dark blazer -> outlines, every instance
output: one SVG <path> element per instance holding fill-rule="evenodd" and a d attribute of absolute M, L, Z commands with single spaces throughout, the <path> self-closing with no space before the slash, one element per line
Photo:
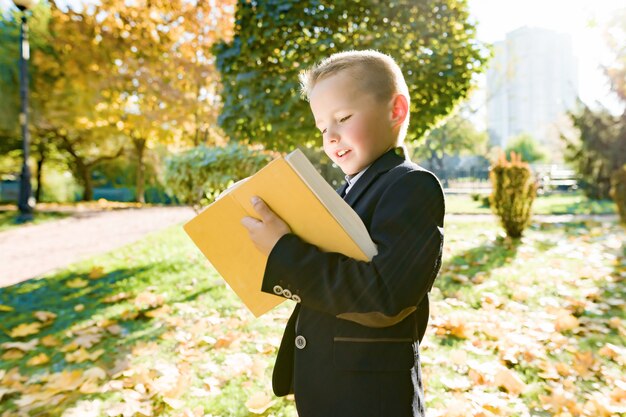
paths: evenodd
<path fill-rule="evenodd" d="M 273 388 L 276 395 L 282 396 L 294 391 L 299 417 L 357 417 L 376 416 L 381 417 L 424 416 L 424 410 L 419 353 L 419 344 L 425 332 L 429 314 L 428 295 L 441 264 L 443 238 L 444 196 L 439 182 L 433 174 L 413 163 L 404 156 L 403 148 L 396 148 L 384 154 L 371 165 L 344 198 L 362 219 L 378 249 L 378 254 L 369 262 L 359 261 L 338 253 L 324 252 L 293 234 L 282 236 L 269 255 L 262 286 L 263 291 L 293 299 L 298 303 L 289 320 L 279 350 L 273 374 Z M 345 185 L 337 191 L 343 196 Z"/>

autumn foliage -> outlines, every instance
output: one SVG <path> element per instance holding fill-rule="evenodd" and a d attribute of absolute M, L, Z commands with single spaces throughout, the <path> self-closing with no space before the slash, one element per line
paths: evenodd
<path fill-rule="evenodd" d="M 536 195 L 537 186 L 533 179 L 532 173 L 527 163 L 521 161 L 521 157 L 514 152 L 511 152 L 511 161 L 506 160 L 505 153 L 501 153 L 497 163 L 491 167 L 490 178 L 493 189 L 490 199 L 492 209 L 499 218 L 508 236 L 515 238 L 521 237 L 524 230 L 530 222 L 532 205 Z"/>

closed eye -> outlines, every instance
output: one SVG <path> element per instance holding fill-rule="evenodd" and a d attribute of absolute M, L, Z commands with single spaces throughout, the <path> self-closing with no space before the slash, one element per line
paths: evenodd
<path fill-rule="evenodd" d="M 351 118 L 352 115 L 349 115 L 340 119 L 340 122 L 344 122 Z"/>

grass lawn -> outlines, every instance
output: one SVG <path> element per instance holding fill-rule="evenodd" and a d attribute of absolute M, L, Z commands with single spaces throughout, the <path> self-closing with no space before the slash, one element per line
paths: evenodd
<path fill-rule="evenodd" d="M 532 210 L 534 214 L 554 215 L 559 214 L 613 214 L 617 212 L 616 206 L 614 202 L 610 200 L 590 200 L 581 192 L 574 192 L 570 193 L 555 193 L 542 196 L 538 196 L 533 204 Z M 482 201 L 474 201 L 470 194 L 451 194 L 446 196 L 446 212 L 450 214 L 491 214 L 490 208 L 482 204 Z"/>
<path fill-rule="evenodd" d="M 71 266 L 65 271 L 0 290 L 0 416 L 132 416 L 137 415 L 190 416 L 296 416 L 293 398 L 275 399 L 270 392 L 271 369 L 284 325 L 293 305 L 285 303 L 261 318 L 254 319 L 199 254 L 179 227 L 173 227 L 119 250 Z M 514 242 L 502 237 L 495 223 L 450 221 L 446 225 L 445 263 L 431 296 L 431 323 L 422 347 L 423 369 L 429 416 L 613 416 L 626 411 L 626 313 L 624 301 L 626 294 L 626 232 L 614 223 L 534 224 L 521 241 Z"/>

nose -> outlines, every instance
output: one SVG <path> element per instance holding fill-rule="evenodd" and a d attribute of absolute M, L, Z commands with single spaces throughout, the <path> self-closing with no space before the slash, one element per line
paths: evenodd
<path fill-rule="evenodd" d="M 332 128 L 328 128 L 327 133 L 327 139 L 330 143 L 334 143 L 339 141 L 340 137 L 336 129 Z"/>

